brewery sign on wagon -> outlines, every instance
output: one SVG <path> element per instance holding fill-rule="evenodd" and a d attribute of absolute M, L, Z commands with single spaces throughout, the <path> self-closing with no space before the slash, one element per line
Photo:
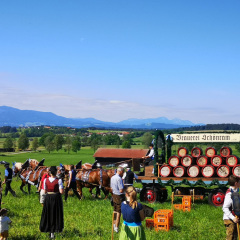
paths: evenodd
<path fill-rule="evenodd" d="M 188 143 L 195 142 L 240 142 L 240 134 L 238 133 L 196 133 L 194 134 L 171 134 L 173 142 L 184 142 Z"/>

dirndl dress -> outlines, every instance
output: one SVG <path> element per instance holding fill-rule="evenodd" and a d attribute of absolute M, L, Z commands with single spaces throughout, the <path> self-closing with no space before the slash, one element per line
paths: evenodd
<path fill-rule="evenodd" d="M 127 224 L 123 223 L 121 229 L 120 233 L 119 240 L 146 240 L 146 238 L 144 230 L 142 225 L 138 226 L 130 226 Z"/>
<path fill-rule="evenodd" d="M 62 231 L 64 227 L 63 208 L 63 204 L 61 194 L 59 193 L 58 186 L 58 179 L 55 179 L 54 182 L 55 186 L 54 187 L 55 191 L 51 192 L 47 192 L 47 194 L 45 199 L 41 217 L 40 226 L 40 231 L 43 232 L 48 232 L 52 233 L 57 232 L 62 232 Z M 49 183 L 49 179 L 46 179 L 46 185 L 47 187 Z"/>

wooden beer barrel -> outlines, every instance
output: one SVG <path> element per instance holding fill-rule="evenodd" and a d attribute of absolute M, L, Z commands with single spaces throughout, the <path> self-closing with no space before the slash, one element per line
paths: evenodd
<path fill-rule="evenodd" d="M 207 178 L 212 177 L 215 173 L 215 168 L 213 166 L 209 165 L 208 165 L 202 168 L 202 175 Z"/>
<path fill-rule="evenodd" d="M 173 170 L 173 175 L 176 177 L 183 177 L 185 175 L 186 171 L 185 167 L 181 166 L 176 166 Z"/>
<path fill-rule="evenodd" d="M 220 150 L 220 155 L 223 157 L 227 157 L 231 155 L 232 153 L 232 149 L 229 147 L 222 147 Z"/>
<path fill-rule="evenodd" d="M 208 147 L 207 149 L 206 147 L 205 154 L 206 156 L 210 158 L 214 156 L 215 155 L 217 155 L 217 151 L 216 150 L 214 147 Z"/>
<path fill-rule="evenodd" d="M 202 155 L 202 149 L 198 147 L 194 147 L 193 149 L 192 147 L 191 154 L 192 156 L 196 158 Z"/>
<path fill-rule="evenodd" d="M 233 155 L 229 155 L 226 159 L 226 164 L 231 167 L 232 167 L 236 166 L 239 162 L 239 160 L 237 156 Z"/>
<path fill-rule="evenodd" d="M 178 156 L 171 156 L 168 161 L 168 162 L 171 167 L 175 167 L 179 165 L 180 160 Z"/>
<path fill-rule="evenodd" d="M 225 165 L 222 165 L 218 167 L 216 171 L 217 175 L 222 178 L 228 177 L 230 173 L 230 169 L 229 166 Z"/>
<path fill-rule="evenodd" d="M 191 165 L 192 165 L 193 161 L 192 156 L 188 155 L 187 155 L 183 157 L 182 156 L 181 162 L 183 166 L 188 167 Z"/>
<path fill-rule="evenodd" d="M 180 147 L 178 150 L 178 156 L 183 157 L 188 154 L 188 152 L 187 148 L 183 147 Z"/>
<path fill-rule="evenodd" d="M 217 155 L 216 155 L 212 157 L 211 160 L 212 165 L 216 167 L 220 166 L 222 164 L 222 160 L 221 156 Z"/>
<path fill-rule="evenodd" d="M 208 158 L 205 156 L 199 156 L 196 161 L 197 165 L 201 167 L 203 167 L 207 165 L 208 163 Z"/>
<path fill-rule="evenodd" d="M 189 177 L 195 177 L 199 176 L 200 170 L 199 166 L 195 165 L 191 166 L 189 166 L 187 170 L 187 173 Z"/>
<path fill-rule="evenodd" d="M 160 170 L 160 176 L 163 177 L 167 177 L 171 175 L 172 171 L 172 170 L 171 166 L 167 165 L 163 165 L 162 168 L 161 166 L 159 172 Z"/>
<path fill-rule="evenodd" d="M 238 177 L 240 177 L 240 165 L 235 165 L 237 166 L 234 166 L 232 170 L 232 174 Z"/>

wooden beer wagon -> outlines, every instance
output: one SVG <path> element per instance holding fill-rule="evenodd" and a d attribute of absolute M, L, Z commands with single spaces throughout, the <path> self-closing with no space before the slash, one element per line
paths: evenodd
<path fill-rule="evenodd" d="M 191 195 L 195 198 L 203 199 L 204 197 L 208 196 L 209 204 L 216 206 L 222 206 L 225 197 L 225 193 L 228 187 L 228 176 L 232 174 L 240 176 L 240 164 L 238 157 L 232 154 L 231 148 L 226 146 L 222 147 L 218 155 L 214 147 L 207 147 L 204 155 L 201 148 L 195 146 L 189 154 L 187 149 L 183 147 L 178 148 L 178 154 L 173 156 L 171 154 L 171 148 L 172 140 L 170 139 L 165 140 L 163 133 L 160 131 L 156 131 L 154 141 L 154 145 L 155 155 L 154 160 L 151 166 L 145 166 L 144 172 L 139 174 L 138 181 L 142 183 L 143 187 L 140 192 L 140 197 L 141 201 L 153 202 L 158 201 L 162 202 L 166 200 L 168 196 L 167 186 L 170 186 L 175 196 Z M 158 148 L 159 136 L 162 142 L 162 152 L 160 156 L 158 154 Z M 203 137 L 207 139 L 208 136 L 211 142 L 214 138 L 218 139 L 216 134 L 210 137 L 205 134 Z M 167 141 L 167 158 L 165 158 L 165 145 Z M 196 141 L 199 141 L 199 136 L 192 136 L 192 138 L 196 138 Z M 222 137 L 224 143 L 226 141 L 224 133 Z M 136 169 L 133 162 L 133 170 L 140 170 Z"/>

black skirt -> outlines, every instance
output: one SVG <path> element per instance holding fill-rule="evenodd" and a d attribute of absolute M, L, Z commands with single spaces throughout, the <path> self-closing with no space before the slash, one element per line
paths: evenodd
<path fill-rule="evenodd" d="M 63 205 L 62 198 L 60 193 L 55 193 L 57 194 L 47 194 L 45 199 L 41 217 L 40 226 L 40 231 L 43 232 L 49 232 L 53 233 L 56 232 L 62 232 L 63 228 L 64 228 L 63 209 Z"/>

